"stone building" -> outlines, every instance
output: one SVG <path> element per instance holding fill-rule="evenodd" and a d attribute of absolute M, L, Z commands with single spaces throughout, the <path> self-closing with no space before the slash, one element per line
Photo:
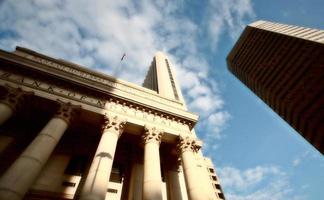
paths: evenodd
<path fill-rule="evenodd" d="M 13 53 L 0 50 L 0 169 L 0 200 L 39 199 L 126 199 L 130 200 L 189 199 L 196 200 L 225 199 L 212 162 L 203 156 L 201 150 L 202 142 L 197 138 L 193 129 L 198 119 L 197 115 L 188 111 L 180 90 L 174 76 L 174 72 L 166 56 L 159 52 L 154 58 L 142 87 L 80 66 L 60 59 L 55 59 L 18 46 Z"/>
<path fill-rule="evenodd" d="M 324 31 L 320 30 L 263 21 L 257 21 L 247 26 L 237 42 L 227 57 L 228 67 L 231 72 L 267 104 L 317 149 L 324 155 Z"/>

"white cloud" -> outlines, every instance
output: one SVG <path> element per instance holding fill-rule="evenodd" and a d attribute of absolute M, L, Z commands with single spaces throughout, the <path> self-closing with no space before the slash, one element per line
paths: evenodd
<path fill-rule="evenodd" d="M 306 199 L 306 197 L 295 193 L 294 192 L 291 187 L 289 177 L 285 172 L 281 171 L 278 166 L 271 165 L 269 166 L 258 166 L 244 170 L 232 167 L 224 167 L 218 169 L 218 173 L 220 177 L 222 185 L 223 185 L 227 199 L 236 200 L 271 200 L 294 199 L 294 200 L 301 199 Z"/>
<path fill-rule="evenodd" d="M 214 46 L 217 47 L 218 41 L 222 33 L 227 32 L 232 38 L 236 38 L 245 25 L 247 20 L 253 19 L 255 17 L 255 13 L 253 7 L 252 0 L 225 0 L 227 1 L 219 0 L 210 0 L 210 5 L 211 9 L 210 10 L 208 24 L 209 30 L 209 34 Z"/>
<path fill-rule="evenodd" d="M 273 175 L 284 175 L 277 167 L 273 166 L 257 166 L 254 168 L 250 168 L 243 171 L 240 170 L 236 168 L 230 167 L 219 168 L 219 174 L 222 179 L 222 184 L 226 187 L 230 187 L 236 190 L 243 190 L 247 188 L 255 185 L 261 181 L 266 177 L 264 176 Z"/>
<path fill-rule="evenodd" d="M 297 159 L 294 159 L 292 163 L 294 167 L 295 166 L 298 166 L 300 164 L 301 160 L 300 158 L 295 158 Z"/>
<path fill-rule="evenodd" d="M 299 165 L 307 160 L 309 161 L 309 159 L 314 159 L 319 158 L 319 155 L 320 153 L 316 151 L 312 151 L 308 150 L 304 152 L 295 157 L 292 161 L 292 165 L 295 167 L 299 166 Z"/>
<path fill-rule="evenodd" d="M 225 112 L 218 112 L 211 114 L 208 118 L 208 122 L 216 126 L 223 126 L 229 118 L 230 117 L 229 113 Z"/>

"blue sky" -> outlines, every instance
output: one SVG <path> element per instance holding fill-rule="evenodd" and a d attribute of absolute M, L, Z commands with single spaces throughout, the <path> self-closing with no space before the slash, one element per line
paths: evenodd
<path fill-rule="evenodd" d="M 109 74 L 117 70 L 120 78 L 139 84 L 143 81 L 146 72 L 156 50 L 165 50 L 176 69 L 178 78 L 190 110 L 200 114 L 200 121 L 196 128 L 197 134 L 205 143 L 204 152 L 213 159 L 227 199 L 232 200 L 266 200 L 293 199 L 322 200 L 324 195 L 324 157 L 310 145 L 248 89 L 228 72 L 225 59 L 246 24 L 260 19 L 315 28 L 324 29 L 324 1 L 320 0 L 236 0 L 170 1 L 127 0 L 113 1 L 47 1 L 43 0 L 25 1 L 0 1 L 0 48 L 11 52 L 17 45 L 27 47 L 54 57 L 66 59 Z M 119 61 L 123 53 L 127 54 L 121 65 Z"/>

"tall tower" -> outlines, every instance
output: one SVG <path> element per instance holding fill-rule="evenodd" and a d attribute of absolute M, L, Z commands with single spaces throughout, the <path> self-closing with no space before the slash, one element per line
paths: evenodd
<path fill-rule="evenodd" d="M 156 91 L 158 94 L 164 97 L 177 101 L 181 102 L 185 109 L 185 102 L 182 95 L 180 88 L 176 80 L 174 70 L 169 61 L 169 60 L 166 55 L 162 52 L 157 52 L 154 57 L 147 74 L 143 83 L 143 87 Z"/>
<path fill-rule="evenodd" d="M 180 88 L 178 83 L 177 83 L 175 71 L 173 68 L 171 63 L 166 55 L 162 52 L 157 52 L 154 56 L 142 86 L 155 91 L 161 96 L 168 99 L 179 102 L 181 105 L 181 109 L 187 110 L 183 96 Z M 210 192 L 214 194 L 216 199 L 225 199 L 223 191 L 213 165 L 211 159 L 204 157 L 201 150 L 198 150 L 195 158 L 197 162 L 197 172 L 202 178 L 207 174 L 207 181 L 203 179 L 199 182 L 205 189 L 209 188 Z M 192 128 L 191 133 L 196 139 L 197 137 L 194 130 Z"/>
<path fill-rule="evenodd" d="M 237 42 L 229 54 L 227 58 L 228 67 L 231 72 L 275 111 L 279 115 L 315 147 L 323 154 L 324 152 L 324 51 L 324 31 L 320 30 L 276 23 L 264 21 L 257 21 L 247 26 Z"/>

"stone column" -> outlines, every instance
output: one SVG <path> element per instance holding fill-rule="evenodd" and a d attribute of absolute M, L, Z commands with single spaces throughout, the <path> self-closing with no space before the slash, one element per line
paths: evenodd
<path fill-rule="evenodd" d="M 62 184 L 64 176 L 64 172 L 70 160 L 70 156 L 57 154 L 53 154 L 49 159 L 31 188 L 31 189 L 35 190 L 39 190 L 55 192 L 61 192 Z"/>
<path fill-rule="evenodd" d="M 143 179 L 143 165 L 135 162 L 132 163 L 131 171 L 130 182 L 129 187 L 128 200 L 142 200 Z"/>
<path fill-rule="evenodd" d="M 0 199 L 3 200 L 5 199 L 16 200 L 22 199 L 41 171 L 43 166 L 44 166 L 58 142 L 67 128 L 74 113 L 76 106 L 73 106 L 69 103 L 60 103 L 60 107 L 58 111 L 55 115 L 46 125 L 26 149 L 9 168 L 3 175 L 0 180 Z"/>
<path fill-rule="evenodd" d="M 162 200 L 162 187 L 161 189 L 162 183 L 161 176 L 160 159 L 159 148 L 161 140 L 163 134 L 163 130 L 160 130 L 154 127 L 144 126 L 145 131 L 143 135 L 144 149 L 144 167 L 143 190 L 143 200 Z"/>
<path fill-rule="evenodd" d="M 4 98 L 0 100 L 0 125 L 2 124 L 10 118 L 17 109 L 21 103 L 25 98 L 27 96 L 32 94 L 32 92 L 25 92 L 23 91 L 19 88 L 13 88 L 9 86 L 7 86 L 7 89 L 8 91 Z"/>
<path fill-rule="evenodd" d="M 167 186 L 168 192 L 167 190 L 168 195 L 168 199 L 175 200 L 182 200 L 183 198 L 181 192 L 180 182 L 179 171 L 179 164 L 178 160 L 174 158 L 170 158 L 169 162 L 167 165 Z"/>
<path fill-rule="evenodd" d="M 199 171 L 197 167 L 197 163 L 194 154 L 195 151 L 197 151 L 197 147 L 195 139 L 192 138 L 188 136 L 180 136 L 179 138 L 179 142 L 178 146 L 180 154 L 184 172 L 186 185 L 188 194 L 190 200 L 196 200 L 209 199 L 206 193 L 202 183 L 199 181 L 201 180 L 198 173 Z"/>
<path fill-rule="evenodd" d="M 131 150 L 130 156 L 131 156 L 130 166 L 131 172 L 130 170 L 129 184 L 129 188 L 127 198 L 129 200 L 142 200 L 143 176 L 143 165 L 142 161 L 143 157 L 142 158 L 142 153 L 134 144 L 135 148 L 134 146 Z"/>
<path fill-rule="evenodd" d="M 79 199 L 86 200 L 103 200 L 105 199 L 113 162 L 118 139 L 121 136 L 126 120 L 118 118 L 117 116 L 112 117 L 112 116 L 105 117 L 105 122 L 103 126 L 103 132 L 98 146 L 94 157 L 91 165 L 84 185 L 82 191 L 81 198 Z"/>

